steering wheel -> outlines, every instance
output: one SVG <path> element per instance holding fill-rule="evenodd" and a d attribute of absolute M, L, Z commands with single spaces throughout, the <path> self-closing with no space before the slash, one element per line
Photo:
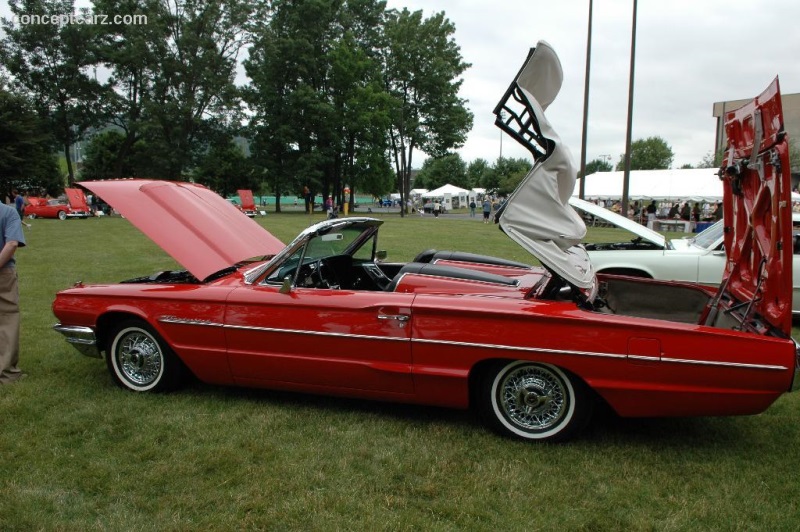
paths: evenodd
<path fill-rule="evenodd" d="M 324 259 L 319 259 L 310 265 L 311 271 L 311 278 L 316 277 L 316 281 L 312 284 L 317 288 L 327 288 L 336 289 L 340 288 L 340 283 L 334 270 L 328 265 Z"/>

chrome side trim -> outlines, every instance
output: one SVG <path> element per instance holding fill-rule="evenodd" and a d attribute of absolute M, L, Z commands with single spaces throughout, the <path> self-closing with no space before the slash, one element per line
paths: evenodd
<path fill-rule="evenodd" d="M 213 327 L 222 327 L 225 325 L 209 320 L 205 320 L 193 318 L 182 318 L 171 315 L 158 316 L 157 321 L 162 323 L 166 323 L 190 325 L 197 325 Z"/>
<path fill-rule="evenodd" d="M 752 369 L 781 370 L 785 371 L 789 368 L 783 366 L 759 364 L 739 363 L 715 361 L 701 361 L 686 359 L 662 358 L 661 360 L 664 362 L 684 364 L 716 366 L 731 367 L 738 367 Z"/>
<path fill-rule="evenodd" d="M 82 354 L 94 358 L 103 358 L 97 346 L 97 342 L 94 330 L 88 327 L 76 326 L 64 326 L 58 323 L 53 326 L 54 330 L 65 336 L 66 341 Z"/>
<path fill-rule="evenodd" d="M 629 359 L 656 362 L 705 366 L 782 371 L 789 370 L 787 366 L 728 362 L 656 357 L 646 356 L 584 351 L 551 349 L 535 347 L 513 346 L 498 344 L 464 342 L 410 338 L 411 343 L 417 343 L 491 349 L 495 350 L 533 353 L 606 358 L 617 359 Z M 397 341 L 409 341 L 409 338 L 379 336 L 329 332 L 250 326 L 226 325 L 203 320 L 189 319 L 183 319 L 172 316 L 162 316 L 157 319 L 162 322 L 201 326 L 221 327 L 228 329 L 258 331 L 275 333 L 330 337 L 376 340 Z M 800 352 L 795 370 L 795 386 L 800 390 Z"/>
<path fill-rule="evenodd" d="M 539 353 L 575 356 L 583 356 L 620 359 L 632 359 L 681 364 L 702 365 L 754 369 L 761 369 L 779 371 L 785 371 L 790 368 L 784 366 L 711 361 L 705 361 L 686 359 L 662 358 L 643 356 L 596 352 L 551 349 L 493 344 L 487 344 L 418 339 L 411 339 L 415 343 L 428 343 L 432 344 L 482 348 Z"/>
<path fill-rule="evenodd" d="M 623 354 L 562 350 L 532 347 L 512 346 L 497 344 L 491 344 L 464 342 L 420 339 L 411 339 L 415 343 L 424 343 L 440 345 L 450 345 L 462 347 L 474 347 L 501 350 L 518 351 L 538 353 L 585 356 L 624 359 L 629 358 Z"/>
<path fill-rule="evenodd" d="M 265 332 L 282 333 L 303 335 L 331 337 L 343 337 L 357 339 L 397 341 L 407 342 L 411 339 L 404 337 L 399 337 L 379 336 L 329 332 L 300 330 L 276 328 L 249 326 L 225 325 L 225 329 L 245 330 Z"/>

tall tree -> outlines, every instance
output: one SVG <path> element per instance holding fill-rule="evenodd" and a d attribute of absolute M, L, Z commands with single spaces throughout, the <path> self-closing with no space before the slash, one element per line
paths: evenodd
<path fill-rule="evenodd" d="M 398 179 L 398 188 L 404 205 L 410 189 L 410 177 L 414 152 L 417 148 L 433 157 L 444 155 L 448 150 L 462 146 L 471 127 L 473 117 L 458 94 L 461 83 L 460 77 L 470 65 L 462 60 L 460 50 L 453 38 L 454 26 L 441 11 L 425 20 L 421 11 L 411 12 L 405 8 L 401 11 L 389 10 L 385 31 L 387 42 L 385 53 L 385 72 L 387 89 L 396 102 L 392 115 L 392 126 L 390 130 L 391 149 Z"/>
<path fill-rule="evenodd" d="M 151 161 L 157 164 L 153 177 L 176 179 L 184 175 L 212 139 L 219 135 L 230 135 L 237 121 L 240 98 L 234 82 L 239 55 L 249 38 L 248 26 L 253 10 L 253 1 L 215 0 L 95 0 L 96 10 L 109 13 L 146 15 L 148 24 L 103 26 L 102 52 L 104 60 L 111 69 L 114 94 L 108 101 L 114 121 L 125 133 L 125 142 L 120 145 L 118 168 L 138 139 L 146 140 Z"/>
<path fill-rule="evenodd" d="M 289 190 L 297 193 L 306 185 L 314 192 L 335 195 L 338 204 L 344 202 L 343 191 L 347 184 L 351 190 L 365 186 L 372 189 L 382 189 L 381 176 L 386 176 L 386 132 L 389 122 L 388 109 L 391 103 L 382 84 L 380 65 L 375 50 L 379 49 L 385 2 L 373 0 L 313 0 L 293 1 L 279 0 L 274 3 L 269 23 L 260 25 L 245 68 L 252 81 L 246 92 L 248 101 L 254 113 L 250 127 L 256 161 L 262 166 L 277 196 Z"/>
<path fill-rule="evenodd" d="M 27 99 L 5 89 L 0 80 L 0 201 L 11 194 L 12 189 L 43 189 L 52 194 L 58 193 L 63 187 L 53 153 L 54 141 L 46 121 L 41 119 Z"/>
<path fill-rule="evenodd" d="M 101 13 L 113 13 L 144 16 L 147 24 L 112 24 L 100 26 L 97 34 L 98 54 L 105 65 L 111 71 L 103 97 L 101 109 L 106 122 L 115 126 L 120 132 L 103 138 L 90 164 L 98 164 L 97 155 L 103 154 L 102 173 L 115 178 L 131 176 L 137 166 L 142 166 L 135 158 L 149 156 L 136 148 L 144 146 L 144 133 L 150 129 L 144 106 L 151 102 L 155 80 L 160 74 L 159 58 L 157 54 L 161 42 L 168 38 L 167 28 L 163 24 L 165 13 L 164 6 L 160 0 L 94 0 L 94 8 Z M 163 173 L 158 164 L 151 176 L 156 177 Z M 91 176 L 101 169 L 95 166 L 90 169 Z"/>
<path fill-rule="evenodd" d="M 631 149 L 630 166 L 631 170 L 669 169 L 671 167 L 674 157 L 671 147 L 660 137 L 655 136 L 644 139 L 638 139 L 631 144 Z M 624 154 L 617 165 L 616 170 L 620 171 L 624 169 Z"/>
<path fill-rule="evenodd" d="M 469 186 L 464 188 L 473 188 L 482 187 L 485 180 L 485 176 L 493 171 L 493 169 L 485 159 L 479 158 L 469 163 L 467 167 L 467 181 Z"/>
<path fill-rule="evenodd" d="M 497 182 L 497 187 L 492 189 L 499 195 L 504 196 L 511 194 L 517 187 L 528 173 L 532 165 L 529 160 L 522 158 L 508 158 L 504 157 L 498 159 L 495 165 L 494 172 L 494 177 Z"/>
<path fill-rule="evenodd" d="M 328 50 L 332 41 L 329 37 L 332 3 L 328 0 L 294 2 L 285 0 L 278 0 L 273 3 L 269 21 L 255 30 L 255 39 L 244 67 L 252 82 L 246 89 L 246 98 L 254 114 L 250 122 L 251 148 L 255 164 L 263 169 L 263 176 L 276 196 L 276 211 L 280 213 L 280 197 L 287 193 L 299 194 L 305 185 L 314 195 L 322 189 L 326 168 L 330 168 L 330 162 L 325 160 L 325 150 L 330 149 L 330 145 L 320 146 L 319 138 L 329 139 L 328 126 L 329 107 L 318 90 L 326 79 Z"/>
<path fill-rule="evenodd" d="M 463 188 L 470 188 L 467 178 L 467 165 L 456 152 L 436 158 L 429 158 L 424 162 L 421 170 L 415 180 L 415 187 L 421 188 L 435 189 L 445 185 L 449 184 Z"/>
<path fill-rule="evenodd" d="M 611 163 L 601 158 L 591 160 L 586 165 L 586 176 L 590 175 L 597 172 L 605 172 L 614 170 Z"/>
<path fill-rule="evenodd" d="M 73 0 L 10 0 L 8 4 L 14 18 L 1 20 L 6 34 L 0 53 L 0 58 L 14 78 L 14 82 L 33 97 L 37 107 L 49 120 L 53 134 L 63 151 L 67 166 L 69 183 L 75 182 L 75 175 L 70 149 L 98 119 L 97 103 L 102 87 L 90 74 L 90 69 L 97 61 L 92 37 L 94 29 L 90 24 L 53 24 L 52 20 L 76 14 Z M 22 24 L 17 21 L 27 20 L 33 23 Z"/>
<path fill-rule="evenodd" d="M 253 174 L 250 161 L 240 147 L 230 140 L 226 142 L 224 140 L 213 144 L 210 148 L 201 158 L 193 173 L 196 181 L 207 186 L 224 197 L 228 196 L 240 189 L 257 189 L 260 183 Z"/>

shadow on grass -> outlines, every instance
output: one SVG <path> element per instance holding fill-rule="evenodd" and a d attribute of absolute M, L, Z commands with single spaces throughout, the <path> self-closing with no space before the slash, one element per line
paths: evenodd
<path fill-rule="evenodd" d="M 758 440 L 770 438 L 766 430 L 772 426 L 767 423 L 761 424 L 757 416 L 731 417 L 664 418 L 621 418 L 606 406 L 601 406 L 596 411 L 588 427 L 573 441 L 582 446 L 601 448 L 618 445 L 680 449 L 689 448 L 695 451 L 712 451 L 724 446 L 730 450 L 748 449 Z M 326 414 L 375 416 L 392 422 L 409 423 L 419 427 L 429 428 L 439 425 L 454 427 L 459 431 L 491 432 L 471 410 L 461 410 L 421 405 L 367 400 L 266 389 L 222 387 L 196 382 L 177 393 L 191 394 L 206 399 L 219 398 L 226 401 L 244 401 L 278 407 L 310 409 Z M 761 434 L 755 437 L 751 432 Z"/>

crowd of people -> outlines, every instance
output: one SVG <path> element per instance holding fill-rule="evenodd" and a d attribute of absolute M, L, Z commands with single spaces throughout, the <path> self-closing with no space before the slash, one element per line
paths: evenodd
<path fill-rule="evenodd" d="M 715 221 L 722 218 L 723 209 L 721 202 L 680 201 L 674 202 L 669 201 L 659 202 L 652 200 L 646 205 L 637 201 L 629 202 L 627 217 L 638 221 L 643 224 L 657 219 L 670 219 L 694 222 Z M 617 200 L 606 200 L 596 199 L 595 203 L 621 215 L 621 202 Z"/>

